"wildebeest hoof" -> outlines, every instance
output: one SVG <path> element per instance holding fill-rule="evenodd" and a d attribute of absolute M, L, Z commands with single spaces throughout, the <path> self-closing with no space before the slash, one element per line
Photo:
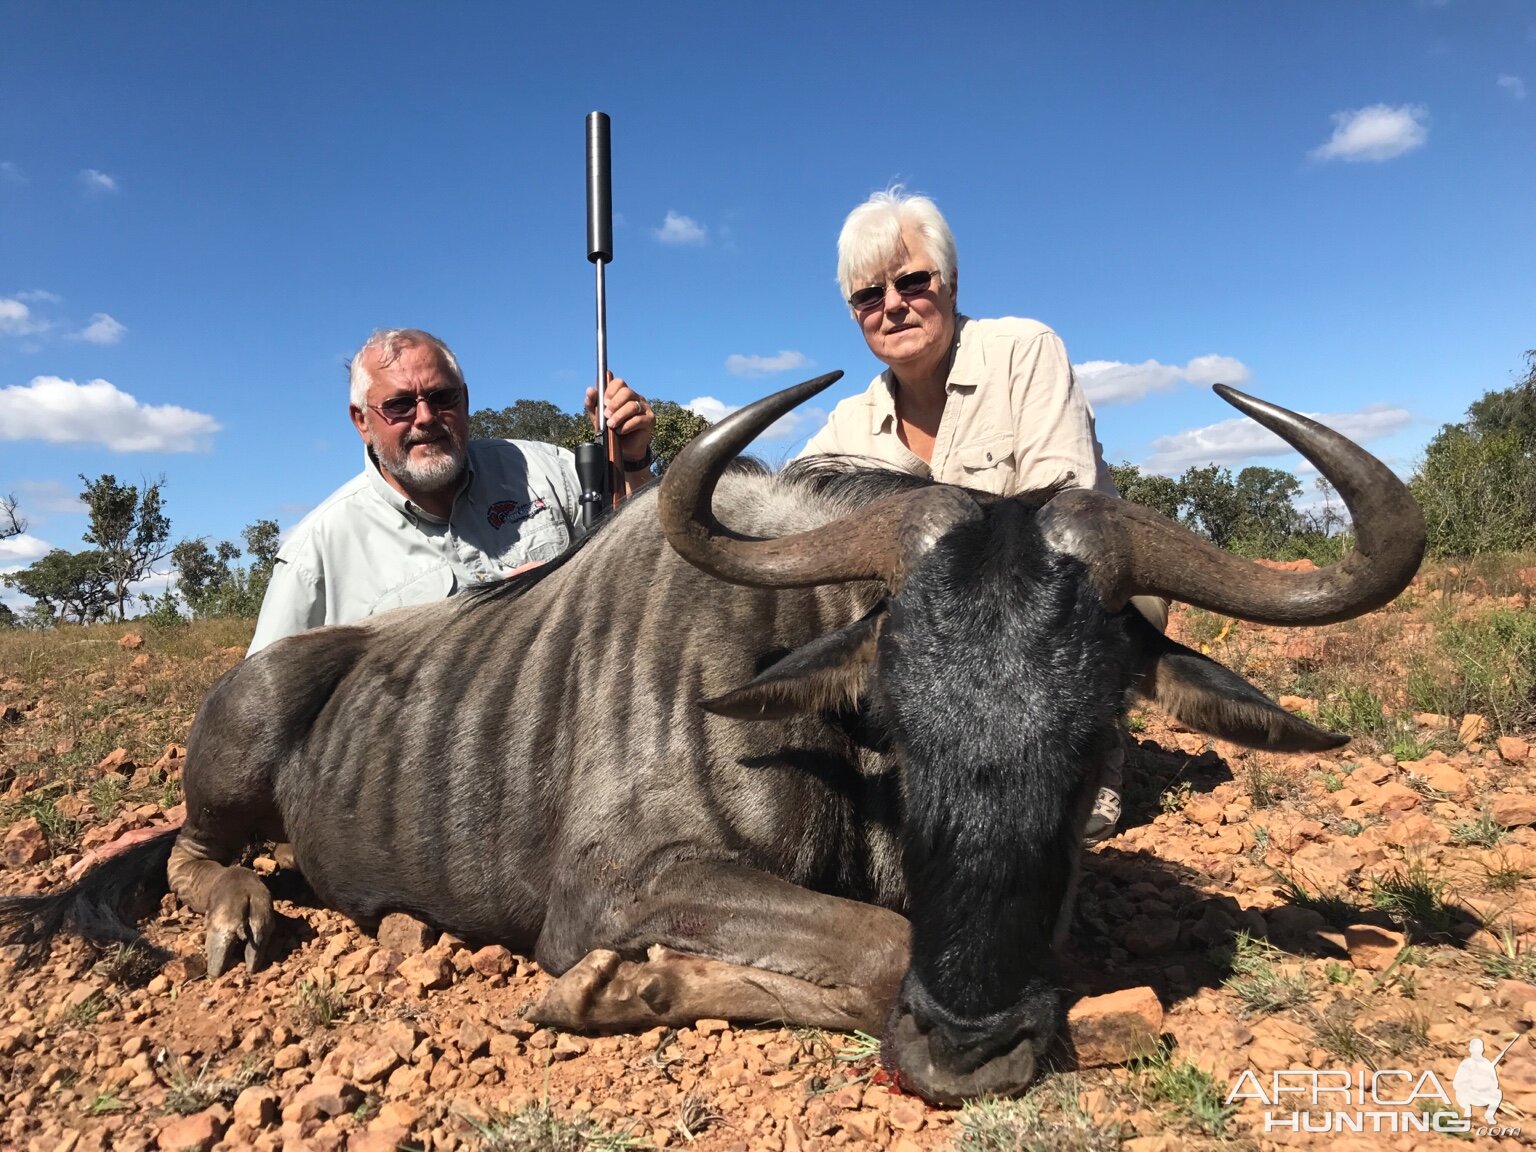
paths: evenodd
<path fill-rule="evenodd" d="M 270 893 L 254 873 L 240 868 L 230 868 L 219 877 L 210 894 L 206 934 L 207 971 L 211 979 L 221 975 L 239 961 L 241 945 L 247 968 L 254 971 L 262 966 L 275 924 L 275 916 Z"/>
<path fill-rule="evenodd" d="M 601 949 L 592 951 L 557 979 L 528 1016 L 540 1024 L 581 1031 L 618 1031 L 649 1027 L 665 1022 L 669 996 L 668 974 L 659 964 L 626 961 L 615 951 Z M 658 958 L 653 948 L 651 960 Z"/>

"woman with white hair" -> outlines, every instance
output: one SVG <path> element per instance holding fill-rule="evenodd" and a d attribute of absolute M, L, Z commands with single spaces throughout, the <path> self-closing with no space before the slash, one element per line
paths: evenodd
<path fill-rule="evenodd" d="M 838 240 L 838 278 L 843 296 L 873 355 L 886 366 L 863 393 L 838 403 L 823 429 L 812 437 L 800 457 L 832 454 L 869 458 L 884 465 L 947 483 L 1004 496 L 1060 485 L 1117 493 L 1095 434 L 1093 413 L 1075 380 L 1063 342 L 1048 326 L 1027 318 L 973 319 L 957 311 L 957 253 L 950 228 L 932 200 L 897 187 L 875 194 L 848 215 Z M 1085 834 L 1091 843 L 1111 836 L 1119 820 L 1122 753 L 1108 766 Z M 1136 604 L 1159 630 L 1166 628 L 1167 605 L 1157 598 L 1137 597 Z"/>

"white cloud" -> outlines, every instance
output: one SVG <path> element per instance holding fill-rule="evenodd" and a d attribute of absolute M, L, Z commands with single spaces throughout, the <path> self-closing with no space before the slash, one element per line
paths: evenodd
<path fill-rule="evenodd" d="M 40 289 L 29 290 L 16 293 L 15 299 L 29 303 L 62 303 L 62 297 L 54 293 Z"/>
<path fill-rule="evenodd" d="M 49 322 L 34 315 L 28 305 L 18 298 L 0 298 L 0 336 L 23 336 L 41 333 L 49 327 Z"/>
<path fill-rule="evenodd" d="M 118 343 L 128 328 L 106 313 L 95 313 L 87 326 L 73 336 L 76 339 L 99 345 L 109 345 Z"/>
<path fill-rule="evenodd" d="M 25 183 L 27 179 L 19 166 L 12 161 L 0 161 L 0 183 L 9 183 L 18 184 Z"/>
<path fill-rule="evenodd" d="M 797 439 L 805 434 L 805 429 L 818 427 L 825 421 L 824 413 L 819 408 L 792 411 L 775 421 L 759 435 L 758 440 L 775 440 L 779 441 Z M 740 409 L 743 405 L 728 405 L 714 397 L 704 396 L 692 399 L 682 406 L 709 420 L 713 424 Z"/>
<path fill-rule="evenodd" d="M 79 178 L 84 186 L 90 191 L 104 193 L 115 193 L 120 189 L 117 180 L 110 175 L 95 169 L 84 169 L 79 174 Z"/>
<path fill-rule="evenodd" d="M 1522 78 L 1513 75 L 1503 74 L 1497 78 L 1497 86 L 1517 101 L 1526 99 L 1526 85 Z"/>
<path fill-rule="evenodd" d="M 41 538 L 25 533 L 0 540 L 0 572 L 14 572 L 46 554 L 53 546 Z"/>
<path fill-rule="evenodd" d="M 1186 366 L 1166 365 L 1150 359 L 1139 364 L 1100 360 L 1073 365 L 1074 373 L 1090 403 L 1101 406 L 1134 402 L 1152 393 L 1171 390 L 1182 381 L 1198 384 L 1226 383 L 1240 386 L 1252 375 L 1243 363 L 1232 357 L 1209 354 L 1193 358 Z"/>
<path fill-rule="evenodd" d="M 734 375 L 747 377 L 764 376 L 809 366 L 812 362 L 802 353 L 791 350 L 782 350 L 775 355 L 769 356 L 746 355 L 734 354 L 728 357 L 725 363 L 726 370 Z"/>
<path fill-rule="evenodd" d="M 82 384 L 52 376 L 38 376 L 27 385 L 0 389 L 0 440 L 39 439 L 54 443 L 98 442 L 116 451 L 149 451 L 172 452 L 208 450 L 210 436 L 221 428 L 211 416 L 172 405 L 145 405 L 102 378 Z"/>
<path fill-rule="evenodd" d="M 1258 457 L 1272 457 L 1294 453 L 1295 449 L 1249 418 L 1239 417 L 1208 426 L 1158 438 L 1151 443 L 1153 454 L 1141 465 L 1146 471 L 1177 476 L 1189 467 L 1211 464 L 1230 465 Z M 1361 445 L 1407 426 L 1411 421 L 1411 415 L 1404 409 L 1387 405 L 1371 405 L 1357 412 L 1318 415 L 1311 417 Z"/>
<path fill-rule="evenodd" d="M 1391 106 L 1378 104 L 1360 109 L 1333 113 L 1334 131 L 1330 140 L 1309 153 L 1312 159 L 1322 161 L 1338 159 L 1348 161 L 1384 161 L 1421 147 L 1427 142 L 1427 109 L 1420 105 Z"/>
<path fill-rule="evenodd" d="M 701 245 L 705 243 L 707 234 L 705 227 L 692 218 L 669 210 L 666 214 L 663 225 L 653 230 L 656 238 L 663 243 L 677 245 Z"/>

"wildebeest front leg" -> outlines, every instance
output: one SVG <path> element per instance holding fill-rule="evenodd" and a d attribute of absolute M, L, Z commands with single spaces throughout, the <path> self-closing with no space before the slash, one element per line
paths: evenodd
<path fill-rule="evenodd" d="M 626 908 L 597 908 L 594 896 L 588 896 L 597 921 L 585 933 L 567 921 L 559 938 L 541 939 L 536 955 L 542 966 L 561 975 L 530 1015 L 538 1022 L 582 1031 L 616 1031 L 685 1024 L 707 1017 L 877 1031 L 882 1027 L 908 964 L 909 928 L 906 919 L 888 910 L 803 889 L 762 872 L 735 865 L 695 862 L 671 868 Z"/>

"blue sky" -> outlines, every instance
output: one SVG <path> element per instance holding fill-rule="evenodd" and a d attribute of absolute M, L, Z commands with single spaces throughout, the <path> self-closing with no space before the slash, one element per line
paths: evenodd
<path fill-rule="evenodd" d="M 935 197 L 958 237 L 961 309 L 974 316 L 1031 315 L 1061 333 L 1095 408 L 1107 458 L 1178 473 L 1190 463 L 1295 465 L 1298 459 L 1237 424 L 1205 385 L 1217 378 L 1330 420 L 1407 474 L 1428 438 L 1486 390 L 1509 386 L 1536 334 L 1536 5 L 1526 0 L 997 4 L 578 5 L 444 4 L 0 3 L 0 492 L 18 496 L 29 534 L 0 544 L 0 568 L 24 564 L 49 546 L 82 547 L 77 473 L 164 478 L 175 536 L 231 537 L 262 516 L 288 526 L 360 467 L 360 447 L 346 416 L 344 361 L 375 326 L 425 326 L 456 348 L 477 408 L 539 397 L 574 411 L 594 371 L 592 266 L 585 260 L 584 115 L 599 108 L 612 116 L 616 259 L 608 271 L 610 364 L 646 393 L 718 412 L 816 372 L 847 371 L 830 402 L 863 388 L 877 368 L 834 286 L 835 237 L 846 212 L 895 180 Z M 773 459 L 796 450 L 823 413 L 810 411 L 762 452 Z"/>

